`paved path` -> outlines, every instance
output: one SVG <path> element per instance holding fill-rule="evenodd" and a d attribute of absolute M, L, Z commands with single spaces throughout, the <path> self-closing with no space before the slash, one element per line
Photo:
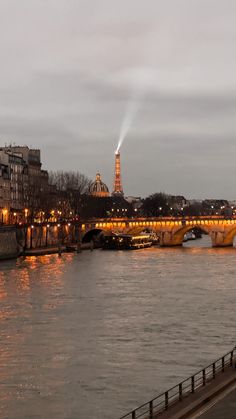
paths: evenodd
<path fill-rule="evenodd" d="M 236 383 L 234 386 L 227 390 L 206 406 L 194 416 L 192 416 L 192 419 L 196 418 L 205 419 L 236 419 Z"/>
<path fill-rule="evenodd" d="M 30 249 L 26 250 L 24 255 L 27 256 L 38 256 L 52 254 L 56 254 L 59 252 L 58 247 L 59 246 L 49 246 L 51 247 L 46 247 Z M 61 251 L 62 253 L 70 251 L 69 252 L 77 251 L 76 250 L 76 244 L 66 246 L 64 245 L 61 246 Z M 92 250 L 91 247 L 90 243 L 86 243 L 81 245 L 81 250 L 88 250 L 88 249 Z"/>
<path fill-rule="evenodd" d="M 198 418 L 211 419 L 227 419 L 236 418 L 236 368 L 228 367 L 224 372 L 217 374 L 215 379 L 208 383 L 207 383 L 205 387 L 202 387 L 193 394 L 191 394 L 176 404 L 161 415 L 161 418 L 170 419 Z M 154 419 L 159 417 L 154 415 Z M 229 415 L 233 413 L 233 417 Z"/>

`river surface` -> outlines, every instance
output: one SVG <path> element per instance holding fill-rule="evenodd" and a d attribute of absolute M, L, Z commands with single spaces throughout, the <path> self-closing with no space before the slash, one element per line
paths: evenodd
<path fill-rule="evenodd" d="M 60 258 L 56 255 L 22 258 L 15 261 L 0 262 L 0 417 L 6 419 L 78 419 L 105 419 L 116 418 L 168 388 L 230 350 L 235 345 L 236 302 L 236 248 L 218 249 L 210 248 L 208 237 L 188 243 L 183 248 L 153 248 L 136 251 L 85 251 L 80 254 L 65 254 Z"/>

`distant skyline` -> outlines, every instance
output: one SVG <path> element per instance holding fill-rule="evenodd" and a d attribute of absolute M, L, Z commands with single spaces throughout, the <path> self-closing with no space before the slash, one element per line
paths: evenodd
<path fill-rule="evenodd" d="M 121 147 L 121 169 L 125 195 L 145 196 L 158 191 L 199 199 L 210 198 L 236 199 L 235 177 L 236 135 L 236 60 L 234 52 L 236 41 L 236 2 L 232 0 L 150 0 L 146 3 L 142 0 L 47 0 L 0 0 L 0 52 L 1 56 L 0 79 L 0 144 L 13 143 L 41 149 L 43 168 L 50 170 L 79 170 L 93 180 L 98 170 L 111 192 L 113 181 L 115 152 L 123 119 L 130 100 L 138 101 L 137 112 L 130 130 Z"/>

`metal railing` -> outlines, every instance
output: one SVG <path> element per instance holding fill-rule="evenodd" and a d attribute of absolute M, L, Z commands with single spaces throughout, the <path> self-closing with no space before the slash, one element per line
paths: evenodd
<path fill-rule="evenodd" d="M 216 375 L 225 371 L 225 368 L 232 367 L 235 362 L 236 347 L 226 354 L 209 365 L 165 392 L 161 394 L 121 417 L 120 419 L 130 419 L 147 418 L 151 419 L 155 416 L 169 409 L 172 405 L 181 400 L 198 389 L 205 386 L 206 384 L 215 379 Z"/>

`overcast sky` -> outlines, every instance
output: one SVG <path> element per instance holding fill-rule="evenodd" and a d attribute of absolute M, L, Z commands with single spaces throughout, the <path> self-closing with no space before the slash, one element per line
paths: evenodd
<path fill-rule="evenodd" d="M 120 128 L 129 103 L 135 101 L 139 109 L 121 149 L 123 186 L 126 195 L 146 196 L 151 193 L 161 191 L 173 194 L 182 194 L 189 198 L 221 197 L 236 200 L 236 58 L 235 54 L 236 36 L 236 0 L 34 0 L 0 0 L 0 128 L 1 144 L 9 143 L 24 144 L 41 149 L 44 169 L 79 170 L 92 179 L 98 170 L 111 190 L 114 170 L 114 153 L 118 140 Z"/>

